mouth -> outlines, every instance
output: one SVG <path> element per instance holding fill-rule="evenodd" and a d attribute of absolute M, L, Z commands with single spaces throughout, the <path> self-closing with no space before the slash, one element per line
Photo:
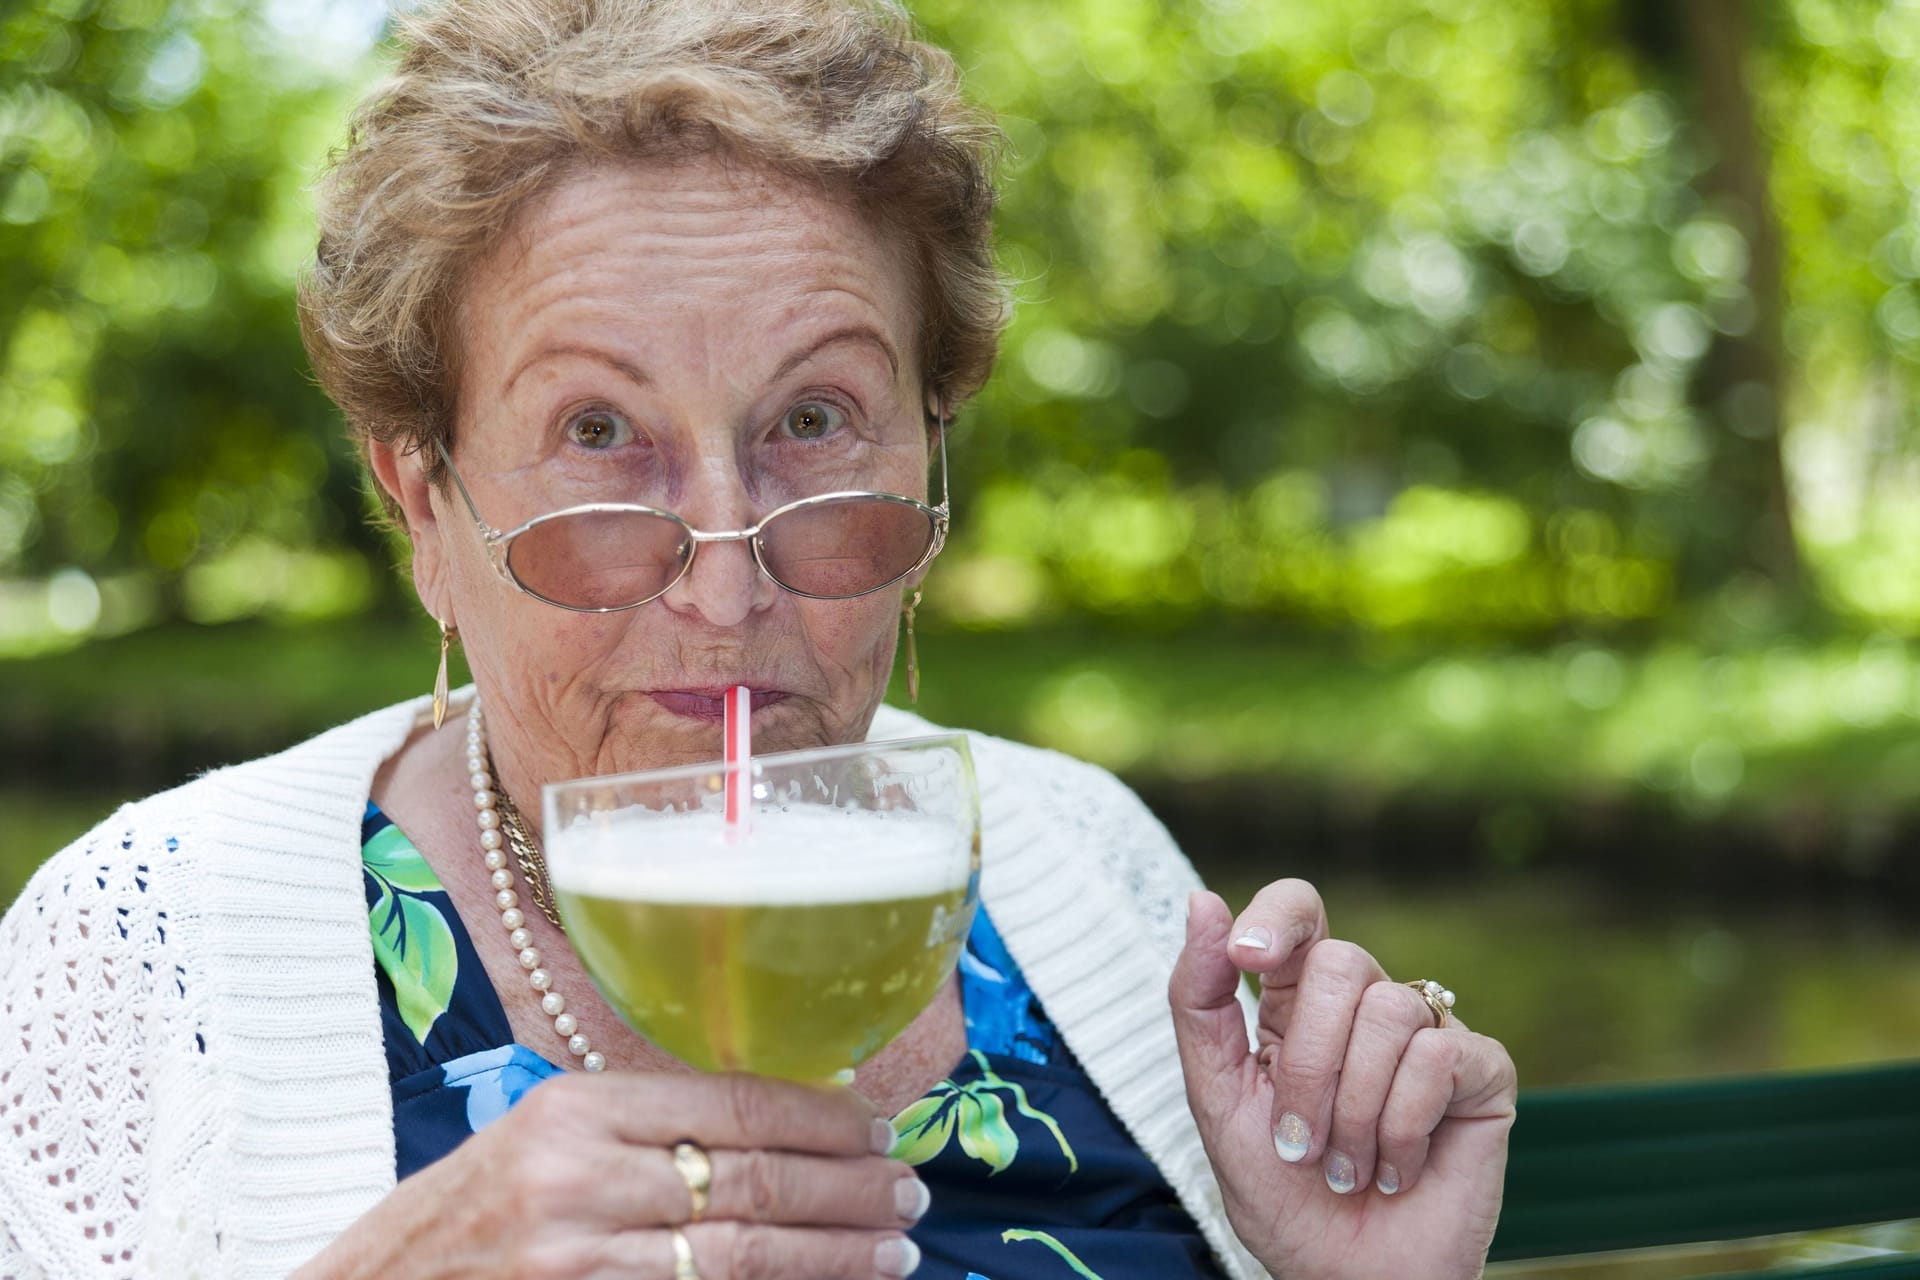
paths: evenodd
<path fill-rule="evenodd" d="M 723 719 L 726 688 L 701 688 L 672 690 L 651 690 L 648 695 L 659 705 L 671 713 L 688 719 L 717 724 Z M 757 712 L 783 701 L 791 695 L 787 691 L 755 688 L 750 693 L 750 710 Z"/>

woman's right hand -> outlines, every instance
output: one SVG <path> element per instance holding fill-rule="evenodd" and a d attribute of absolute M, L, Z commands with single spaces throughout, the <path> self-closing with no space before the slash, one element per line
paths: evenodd
<path fill-rule="evenodd" d="M 894 1140 L 890 1124 L 859 1094 L 747 1076 L 610 1072 L 559 1076 L 535 1087 L 510 1111 L 441 1160 L 410 1177 L 298 1273 L 299 1280 L 333 1280 L 359 1276 L 617 1278 L 674 1280 L 676 1255 L 671 1229 L 683 1231 L 702 1280 L 857 1280 L 908 1275 L 920 1256 L 905 1234 L 929 1200 L 910 1166 L 884 1157 Z M 710 1202 L 699 1224 L 690 1223 L 691 1194 L 671 1151 L 683 1139 L 706 1148 L 712 1163 Z"/>

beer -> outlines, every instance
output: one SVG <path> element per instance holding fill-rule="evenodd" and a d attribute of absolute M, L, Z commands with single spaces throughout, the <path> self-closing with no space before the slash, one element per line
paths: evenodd
<path fill-rule="evenodd" d="M 702 1070 L 742 1070 L 797 1080 L 824 1081 L 872 1056 L 917 1017 L 952 970 L 973 912 L 972 873 L 977 857 L 974 832 L 916 815 L 804 806 L 755 813 L 750 834 L 733 841 L 709 813 L 651 814 L 630 809 L 598 824 L 553 833 L 552 880 L 569 935 L 608 1004 L 653 1043 Z"/>

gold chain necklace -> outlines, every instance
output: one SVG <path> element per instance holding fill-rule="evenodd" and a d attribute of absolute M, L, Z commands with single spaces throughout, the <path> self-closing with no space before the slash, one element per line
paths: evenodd
<path fill-rule="evenodd" d="M 500 789 L 496 800 L 509 848 L 521 873 L 530 899 L 545 918 L 564 934 L 565 930 L 550 887 L 544 858 L 523 817 L 505 790 Z"/>

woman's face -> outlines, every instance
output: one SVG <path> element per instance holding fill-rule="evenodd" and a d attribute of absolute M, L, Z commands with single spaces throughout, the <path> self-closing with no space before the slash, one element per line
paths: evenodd
<path fill-rule="evenodd" d="M 543 197 L 475 270 L 459 307 L 458 413 L 452 454 L 483 518 L 500 530 L 563 507 L 594 501 L 641 503 L 674 512 L 700 531 L 738 530 L 797 497 L 849 487 L 925 496 L 928 450 L 910 283 L 901 255 L 851 208 L 790 181 L 709 161 L 666 167 L 627 166 L 584 172 Z M 702 544 L 689 573 L 661 598 L 622 613 L 571 613 L 519 592 L 497 575 L 458 491 L 427 489 L 415 458 L 381 465 L 399 476 L 414 546 L 416 583 L 430 611 L 456 625 L 483 698 L 497 764 L 518 785 L 717 758 L 722 690 L 740 683 L 753 688 L 755 750 L 781 750 L 858 740 L 878 705 L 893 661 L 901 585 L 852 600 L 814 601 L 785 592 L 759 571 L 745 542 Z"/>

